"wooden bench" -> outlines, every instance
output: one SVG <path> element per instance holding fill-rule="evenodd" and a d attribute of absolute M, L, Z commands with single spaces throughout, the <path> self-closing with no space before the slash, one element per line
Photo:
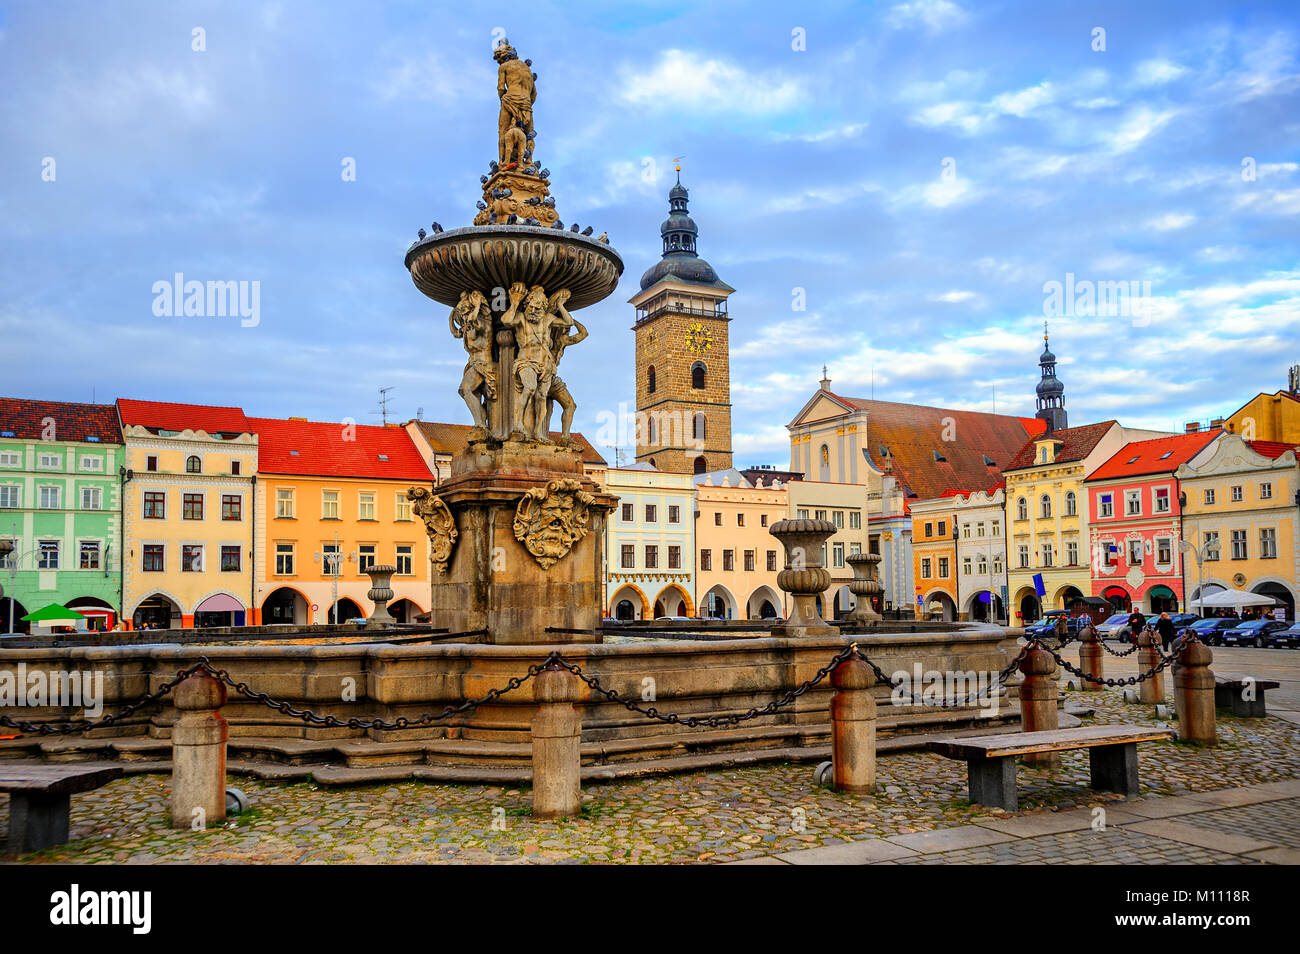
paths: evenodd
<path fill-rule="evenodd" d="M 69 836 L 70 795 L 94 789 L 124 775 L 123 768 L 111 765 L 7 763 L 0 761 L 0 792 L 10 793 L 9 827 L 7 851 L 13 854 L 21 854 L 41 850 L 67 841 Z"/>
<path fill-rule="evenodd" d="M 1139 794 L 1137 742 L 1174 738 L 1172 729 L 1122 725 L 1117 726 L 1086 726 L 1068 729 L 1013 733 L 932 741 L 927 744 L 928 749 L 946 757 L 967 761 L 970 800 L 975 803 L 1004 808 L 1009 811 L 1018 811 L 1015 756 L 1085 748 L 1089 750 L 1092 788 L 1134 797 Z"/>
<path fill-rule="evenodd" d="M 1266 716 L 1265 695 L 1266 690 L 1278 688 L 1280 684 L 1276 681 L 1261 679 L 1241 674 L 1215 672 L 1215 708 L 1230 708 L 1233 714 L 1240 717 L 1262 718 Z M 1250 700 L 1244 699 L 1244 690 L 1253 682 L 1252 689 L 1255 698 Z"/>

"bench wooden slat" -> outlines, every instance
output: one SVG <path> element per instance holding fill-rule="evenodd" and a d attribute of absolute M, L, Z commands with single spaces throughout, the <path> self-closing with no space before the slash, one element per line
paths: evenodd
<path fill-rule="evenodd" d="M 52 765 L 47 763 L 28 765 L 0 763 L 0 792 L 16 793 L 71 794 L 92 790 L 125 774 L 122 767 L 110 765 Z"/>
<path fill-rule="evenodd" d="M 1135 726 L 1086 726 L 1076 728 L 930 741 L 926 746 L 929 750 L 950 758 L 965 760 L 1008 757 L 1015 755 L 1169 739 L 1175 738 L 1172 729 Z"/>
<path fill-rule="evenodd" d="M 1275 689 L 1280 686 L 1280 682 L 1240 674 L 1215 672 L 1215 678 L 1216 686 L 1232 688 L 1242 688 L 1246 680 L 1252 680 L 1255 688 L 1259 690 Z"/>

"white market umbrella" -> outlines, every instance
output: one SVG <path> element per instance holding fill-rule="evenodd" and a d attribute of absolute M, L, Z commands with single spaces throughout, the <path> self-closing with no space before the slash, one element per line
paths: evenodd
<path fill-rule="evenodd" d="M 1239 590 L 1221 590 L 1191 601 L 1191 605 L 1200 608 L 1231 608 L 1238 611 L 1245 607 L 1276 606 L 1277 602 L 1273 597 Z"/>

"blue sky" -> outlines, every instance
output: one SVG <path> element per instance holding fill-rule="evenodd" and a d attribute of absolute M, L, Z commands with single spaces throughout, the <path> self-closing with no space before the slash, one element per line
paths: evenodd
<path fill-rule="evenodd" d="M 597 415 L 633 398 L 632 296 L 642 272 L 657 260 L 673 157 L 681 154 L 702 253 L 731 286 L 732 392 L 738 465 L 788 462 L 787 424 L 828 366 L 836 391 L 908 402 L 1031 414 L 1048 281 L 1151 282 L 1142 314 L 1057 316 L 1050 324 L 1073 425 L 1106 418 L 1165 429 L 1233 410 L 1255 393 L 1285 386 L 1287 365 L 1300 362 L 1300 20 L 1294 3 L 978 4 L 947 0 L 806 4 L 570 3 L 557 4 L 309 3 L 0 3 L 0 365 L 4 395 L 85 401 L 126 397 L 242 405 L 249 414 L 373 421 L 378 388 L 390 386 L 392 416 L 469 422 L 456 390 L 465 356 L 446 330 L 446 310 L 417 293 L 401 263 L 418 227 L 467 225 L 496 142 L 494 31 L 503 31 L 538 74 L 537 155 L 549 169 L 561 219 L 606 231 L 627 265 L 617 294 L 580 314 L 592 336 L 565 356 L 564 375 L 579 405 L 576 427 L 595 435 Z M 155 317 L 152 285 L 179 272 L 191 280 L 260 281 L 260 320 Z M 356 159 L 356 181 L 340 176 L 344 157 Z"/>

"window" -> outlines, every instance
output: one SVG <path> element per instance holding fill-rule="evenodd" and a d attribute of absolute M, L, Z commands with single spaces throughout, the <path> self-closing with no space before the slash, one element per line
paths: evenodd
<path fill-rule="evenodd" d="M 295 546 L 291 543 L 277 543 L 275 553 L 275 574 L 280 575 L 294 575 L 294 566 Z"/>
<path fill-rule="evenodd" d="M 926 539 L 933 536 L 933 524 L 929 522 L 924 523 L 923 535 Z"/>
<path fill-rule="evenodd" d="M 1053 566 L 1053 548 L 1050 542 L 1040 544 L 1040 552 L 1041 566 L 1045 567 L 1049 567 Z"/>
<path fill-rule="evenodd" d="M 409 521 L 412 519 L 411 512 L 411 502 L 405 492 L 397 492 L 395 495 L 394 521 Z"/>
<path fill-rule="evenodd" d="M 1277 559 L 1276 532 L 1275 528 L 1260 528 L 1260 559 Z"/>
<path fill-rule="evenodd" d="M 1029 568 L 1029 547 L 1025 544 L 1018 545 L 1018 552 L 1019 568 Z"/>
<path fill-rule="evenodd" d="M 756 565 L 756 552 L 753 550 L 745 550 L 743 555 L 744 563 L 744 568 L 746 572 L 751 572 L 755 571 Z"/>
<path fill-rule="evenodd" d="M 634 520 L 634 505 L 631 503 L 623 503 L 621 506 L 621 518 L 623 522 L 629 523 Z"/>
<path fill-rule="evenodd" d="M 201 473 L 202 470 L 200 458 L 198 456 L 192 455 L 186 458 L 186 473 Z"/>
<path fill-rule="evenodd" d="M 1259 484 L 1259 499 L 1264 500 L 1273 498 L 1271 482 L 1263 482 Z"/>
<path fill-rule="evenodd" d="M 241 558 L 241 547 L 237 545 L 221 545 L 220 570 L 223 572 L 237 572 L 240 570 Z"/>
<path fill-rule="evenodd" d="M 322 545 L 322 566 L 324 575 L 333 577 L 334 576 L 340 575 L 340 554 L 339 545 L 331 543 Z"/>
<path fill-rule="evenodd" d="M 939 557 L 938 562 L 939 578 L 947 578 L 949 575 L 949 558 L 945 557 Z"/>
<path fill-rule="evenodd" d="M 737 526 L 742 527 L 744 526 L 744 513 L 737 513 Z"/>
<path fill-rule="evenodd" d="M 929 579 L 931 576 L 931 558 L 922 558 L 921 563 L 921 575 L 923 579 Z"/>
<path fill-rule="evenodd" d="M 1203 533 L 1203 549 L 1205 552 L 1204 561 L 1218 561 L 1220 558 L 1220 539 L 1218 531 Z"/>
<path fill-rule="evenodd" d="M 734 550 L 726 549 L 723 552 L 723 571 L 734 571 Z"/>
<path fill-rule="evenodd" d="M 1241 502 L 1243 499 L 1243 490 L 1242 486 L 1239 485 L 1231 487 L 1230 492 L 1231 502 Z"/>
<path fill-rule="evenodd" d="M 962 574 L 969 576 L 972 572 L 972 559 L 969 557 L 964 557 L 962 561 Z"/>
<path fill-rule="evenodd" d="M 60 509 L 60 488 L 56 486 L 41 486 L 38 491 L 39 507 L 42 509 Z"/>
<path fill-rule="evenodd" d="M 1077 566 L 1079 563 L 1078 556 L 1079 550 L 1078 543 L 1072 541 L 1066 543 L 1066 561 L 1068 566 Z"/>
<path fill-rule="evenodd" d="M 363 544 L 358 546 L 358 569 L 359 573 L 365 573 L 365 571 L 376 564 L 376 546 L 373 544 Z"/>
<path fill-rule="evenodd" d="M 1001 537 L 1001 522 L 997 519 L 991 520 L 991 533 L 992 537 L 997 538 Z"/>
<path fill-rule="evenodd" d="M 669 505 L 668 510 L 668 523 L 673 524 L 678 524 L 681 522 L 679 505 Z"/>
<path fill-rule="evenodd" d="M 1154 513 L 1166 513 L 1170 512 L 1170 493 L 1168 488 L 1157 488 L 1154 492 Z"/>
<path fill-rule="evenodd" d="M 649 366 L 647 373 L 647 394 L 653 394 L 656 390 L 656 371 L 654 366 Z"/>
<path fill-rule="evenodd" d="M 158 468 L 158 459 L 156 455 L 148 455 L 146 459 L 146 470 L 150 472 L 157 472 Z"/>
<path fill-rule="evenodd" d="M 1098 498 L 1099 504 L 1099 517 L 1111 517 L 1114 515 L 1113 500 L 1113 494 L 1100 494 Z"/>
<path fill-rule="evenodd" d="M 335 491 L 322 491 L 322 519 L 328 519 L 335 520 L 340 519 L 339 512 L 339 492 Z"/>
<path fill-rule="evenodd" d="M 995 554 L 993 561 L 993 573 L 999 575 L 1003 573 L 1002 558 L 1000 554 Z"/>
<path fill-rule="evenodd" d="M 12 451 L 0 451 L 0 466 L 5 467 L 11 467 L 15 468 L 20 466 L 21 462 L 21 457 L 20 453 Z"/>
<path fill-rule="evenodd" d="M 39 456 L 39 467 L 43 469 L 57 469 L 61 467 L 62 463 L 62 457 L 58 454 L 41 453 Z"/>
<path fill-rule="evenodd" d="M 17 485 L 0 485 L 0 508 L 7 509 L 17 509 L 20 505 L 20 494 L 21 488 Z"/>
<path fill-rule="evenodd" d="M 988 560 L 986 554 L 979 554 L 977 560 L 977 572 L 982 576 L 987 575 L 988 571 Z"/>
<path fill-rule="evenodd" d="M 145 544 L 143 548 L 143 556 L 142 571 L 147 572 L 163 572 L 165 549 L 163 544 Z"/>
<path fill-rule="evenodd" d="M 362 492 L 358 494 L 358 520 L 363 520 L 372 521 L 376 520 L 376 501 L 374 492 Z"/>
<path fill-rule="evenodd" d="M 82 540 L 79 545 L 79 568 L 85 570 L 100 569 L 100 547 L 98 541 L 88 541 Z"/>
<path fill-rule="evenodd" d="M 295 515 L 295 493 L 294 489 L 288 488 L 277 488 L 276 493 L 276 518 L 292 519 Z"/>
<path fill-rule="evenodd" d="M 653 523 L 657 522 L 657 505 L 651 504 L 645 504 L 645 521 L 648 523 Z"/>
<path fill-rule="evenodd" d="M 181 568 L 183 572 L 203 572 L 203 545 L 187 544 L 182 546 L 182 564 Z"/>
<path fill-rule="evenodd" d="M 1052 505 L 1050 496 L 1044 493 L 1040 498 L 1040 518 L 1050 518 L 1052 515 Z"/>
<path fill-rule="evenodd" d="M 971 536 L 971 524 L 968 522 L 961 524 L 961 531 L 963 539 L 969 539 Z M 982 522 L 979 526 L 979 535 L 983 537 L 983 525 Z"/>
<path fill-rule="evenodd" d="M 711 571 L 712 567 L 712 551 L 708 549 L 700 550 L 700 570 L 705 571 Z"/>
<path fill-rule="evenodd" d="M 692 389 L 706 389 L 706 370 L 705 365 L 701 362 L 696 362 L 692 367 L 691 376 L 692 374 Z"/>
<path fill-rule="evenodd" d="M 635 567 L 635 546 L 632 544 L 622 544 L 620 550 L 620 567 L 626 569 L 631 569 Z"/>
<path fill-rule="evenodd" d="M 856 510 L 849 512 L 849 529 L 861 529 L 861 512 Z"/>
<path fill-rule="evenodd" d="M 1022 497 L 1017 499 L 1017 520 L 1028 520 L 1028 509 L 1027 500 Z"/>
<path fill-rule="evenodd" d="M 697 441 L 702 441 L 706 439 L 707 431 L 707 422 L 705 414 L 701 412 L 696 412 L 693 417 L 693 438 Z"/>
<path fill-rule="evenodd" d="M 1070 491 L 1065 494 L 1065 511 L 1064 515 L 1068 517 L 1077 515 L 1077 498 L 1075 492 Z"/>
<path fill-rule="evenodd" d="M 645 569 L 658 569 L 658 545 L 645 545 Z"/>
<path fill-rule="evenodd" d="M 827 518 L 827 510 L 821 509 L 819 510 L 815 510 L 814 513 L 815 519 L 825 521 Z"/>
<path fill-rule="evenodd" d="M 1169 538 L 1158 538 L 1156 541 L 1156 564 L 1167 566 L 1172 563 L 1172 540 Z"/>
<path fill-rule="evenodd" d="M 947 526 L 946 521 L 939 521 L 937 525 L 937 536 L 946 538 L 947 534 Z"/>
<path fill-rule="evenodd" d="M 832 547 L 832 555 L 833 567 L 842 569 L 845 565 L 845 551 L 843 543 L 834 543 Z"/>
<path fill-rule="evenodd" d="M 681 547 L 678 545 L 668 545 L 668 569 L 681 569 Z"/>
<path fill-rule="evenodd" d="M 1141 494 L 1140 490 L 1129 490 L 1125 492 L 1125 515 L 1141 515 Z"/>
<path fill-rule="evenodd" d="M 412 545 L 397 545 L 395 561 L 396 575 L 412 575 L 413 571 L 413 549 Z"/>
<path fill-rule="evenodd" d="M 721 512 L 713 512 L 715 526 L 722 526 L 722 516 Z"/>
<path fill-rule="evenodd" d="M 241 474 L 241 461 L 232 459 L 230 472 L 232 476 L 237 476 Z"/>
<path fill-rule="evenodd" d="M 849 555 L 853 556 L 861 554 L 861 544 L 857 542 L 851 542 L 849 545 Z"/>
<path fill-rule="evenodd" d="M 84 456 L 79 459 L 80 470 L 94 472 L 102 472 L 104 467 L 104 462 L 102 457 L 96 456 Z"/>
<path fill-rule="evenodd" d="M 242 495 L 223 495 L 221 517 L 222 521 L 238 521 L 242 520 Z"/>
<path fill-rule="evenodd" d="M 98 487 L 83 487 L 81 490 L 81 510 L 102 510 L 102 489 Z"/>
<path fill-rule="evenodd" d="M 149 519 L 165 519 L 165 492 L 149 491 L 144 493 L 144 518 Z"/>
<path fill-rule="evenodd" d="M 1233 530 L 1231 534 L 1232 560 L 1242 560 L 1247 559 L 1247 530 Z"/>
<path fill-rule="evenodd" d="M 1215 502 L 1215 489 L 1206 489 L 1203 493 L 1203 500 L 1205 505 L 1213 505 Z"/>
<path fill-rule="evenodd" d="M 833 523 L 837 529 L 844 529 L 844 511 L 833 511 Z"/>
<path fill-rule="evenodd" d="M 204 495 L 200 493 L 185 493 L 183 496 L 183 520 L 203 520 L 204 500 Z"/>
<path fill-rule="evenodd" d="M 1141 566 L 1143 562 L 1143 545 L 1141 539 L 1131 539 L 1127 541 L 1127 558 L 1129 566 Z"/>
<path fill-rule="evenodd" d="M 796 518 L 805 520 L 809 518 L 809 511 L 804 508 L 799 508 L 796 512 Z"/>

